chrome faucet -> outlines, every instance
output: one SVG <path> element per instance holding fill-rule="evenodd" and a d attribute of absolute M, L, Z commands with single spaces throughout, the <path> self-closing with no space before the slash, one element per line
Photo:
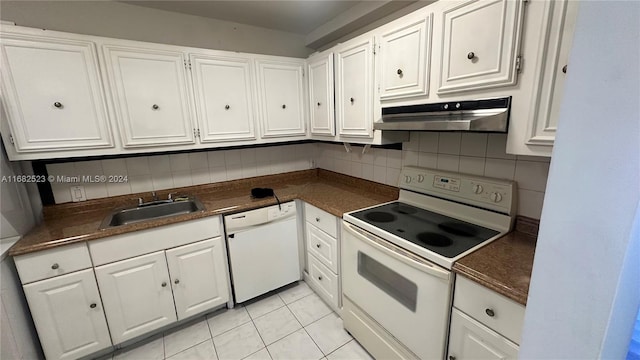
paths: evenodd
<path fill-rule="evenodd" d="M 152 194 L 152 201 L 158 201 L 159 199 L 155 191 L 153 191 Z"/>

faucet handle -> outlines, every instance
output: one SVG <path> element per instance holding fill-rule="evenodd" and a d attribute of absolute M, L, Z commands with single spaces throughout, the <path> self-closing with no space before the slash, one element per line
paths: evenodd
<path fill-rule="evenodd" d="M 178 192 L 172 192 L 174 193 L 169 193 L 168 196 L 168 200 L 173 200 L 173 196 L 178 194 Z"/>
<path fill-rule="evenodd" d="M 131 198 L 131 200 L 137 200 L 138 204 L 138 206 L 142 206 L 144 203 L 144 201 L 142 197 L 137 197 L 139 198 Z"/>

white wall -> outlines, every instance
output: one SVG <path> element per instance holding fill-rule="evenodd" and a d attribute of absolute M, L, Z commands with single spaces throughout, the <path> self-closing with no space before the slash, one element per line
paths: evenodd
<path fill-rule="evenodd" d="M 640 1 L 585 1 L 580 4 L 560 118 L 538 238 L 520 351 L 520 358 L 572 359 L 625 358 L 640 299 L 640 257 L 632 255 L 638 253 L 638 209 L 640 196 Z"/>
<path fill-rule="evenodd" d="M 313 168 L 312 159 L 316 144 L 297 144 L 265 147 L 228 150 L 220 150 L 170 155 L 139 156 L 123 159 L 98 160 L 48 164 L 47 169 L 49 175 L 57 176 L 108 175 L 120 175 L 127 176 L 127 182 L 119 183 L 51 183 L 56 203 L 71 202 L 70 186 L 83 185 L 88 199 L 92 199 L 143 192 L 204 184 Z"/>
<path fill-rule="evenodd" d="M 398 177 L 402 166 L 418 166 L 510 180 L 515 180 L 518 184 L 518 215 L 539 219 L 541 213 L 549 166 L 550 158 L 525 156 L 516 156 L 505 153 L 507 135 L 502 134 L 411 132 L 410 141 L 403 143 L 403 150 L 369 149 L 365 155 L 361 153 L 363 147 L 353 147 L 353 153 L 347 153 L 342 145 L 325 143 L 319 145 L 316 160 L 318 167 L 394 186 L 398 186 Z"/>
<path fill-rule="evenodd" d="M 297 57 L 305 57 L 313 51 L 305 47 L 305 37 L 301 35 L 230 22 L 142 7 L 114 1 L 4 1 L 0 2 L 0 19 L 17 23 L 17 25 L 84 34 L 195 47 Z"/>

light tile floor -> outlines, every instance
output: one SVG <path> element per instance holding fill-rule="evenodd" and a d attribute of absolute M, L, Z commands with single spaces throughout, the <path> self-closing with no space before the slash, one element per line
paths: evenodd
<path fill-rule="evenodd" d="M 371 356 L 343 329 L 342 321 L 303 281 L 275 293 L 271 293 L 255 301 L 229 309 L 221 310 L 190 322 L 177 329 L 173 329 L 117 351 L 112 356 L 113 360 L 129 359 L 134 360 L 159 359 L 184 360 L 182 359 L 207 360 L 263 359 L 286 360 L 308 359 L 313 360 L 372 360 Z"/>

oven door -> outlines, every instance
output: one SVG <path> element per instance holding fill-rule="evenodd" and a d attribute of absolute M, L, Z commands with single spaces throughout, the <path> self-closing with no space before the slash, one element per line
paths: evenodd
<path fill-rule="evenodd" d="M 442 359 L 444 355 L 452 288 L 452 275 L 449 271 L 429 262 L 351 224 L 343 222 L 342 247 L 343 294 L 396 339 L 421 359 Z"/>

